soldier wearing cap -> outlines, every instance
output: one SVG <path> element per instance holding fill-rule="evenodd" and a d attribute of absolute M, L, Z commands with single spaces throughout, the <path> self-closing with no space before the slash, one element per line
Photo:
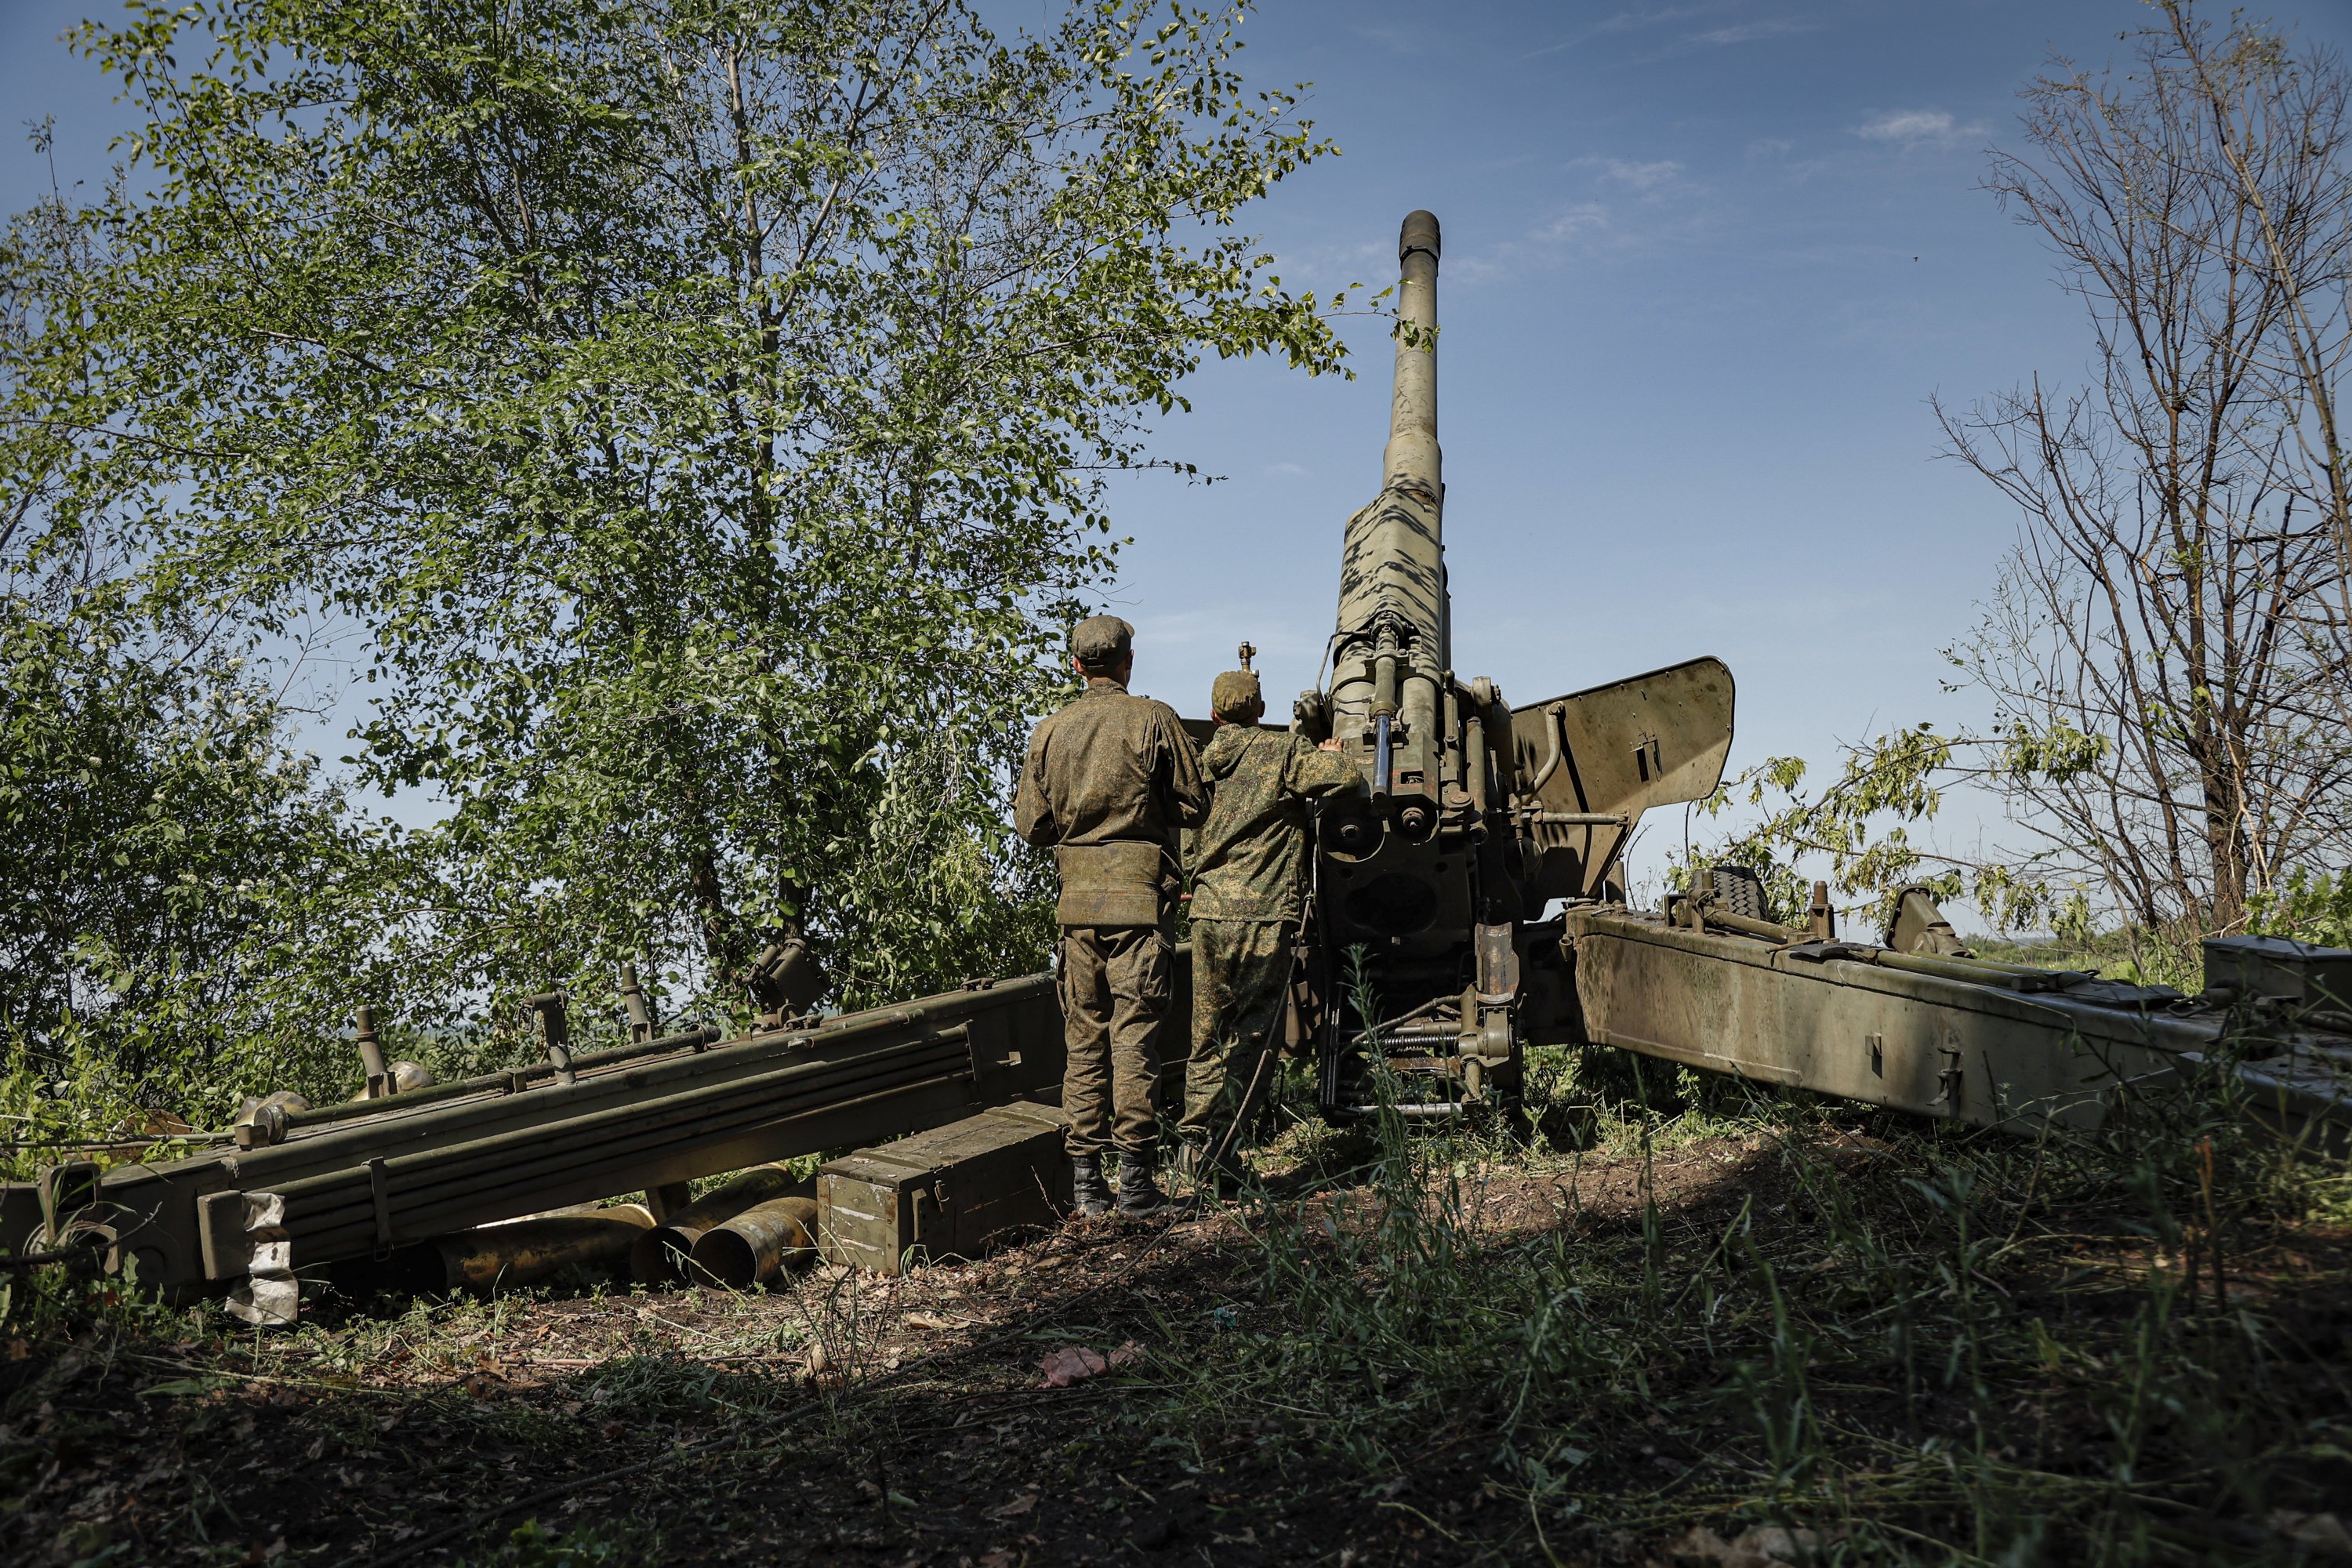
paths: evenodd
<path fill-rule="evenodd" d="M 1201 759 L 1213 793 L 1213 808 L 1189 845 L 1193 973 L 1192 1040 L 1181 1130 L 1183 1164 L 1206 1184 L 1227 1180 L 1239 1172 L 1237 1155 L 1246 1123 L 1263 1095 L 1292 965 L 1292 942 L 1304 916 L 1308 803 L 1365 786 L 1360 773 L 1331 740 L 1318 745 L 1299 733 L 1260 730 L 1264 703 L 1256 674 L 1244 668 L 1219 675 L 1212 690 L 1212 710 L 1216 729 Z"/>
<path fill-rule="evenodd" d="M 1133 628 L 1122 619 L 1101 615 L 1081 622 L 1070 635 L 1072 663 L 1088 683 L 1081 696 L 1041 722 L 1031 738 L 1015 802 L 1015 828 L 1028 843 L 1054 847 L 1060 880 L 1060 990 L 1067 1053 L 1063 1099 L 1076 1207 L 1090 1216 L 1108 1212 L 1100 1159 L 1114 1148 L 1118 1157 L 1118 1208 L 1128 1215 L 1152 1214 L 1166 1201 L 1156 1184 L 1158 1031 L 1170 1005 L 1171 984 L 1171 914 L 1181 883 L 1178 833 L 1202 822 L 1209 805 L 1194 748 L 1170 707 L 1128 692 Z"/>

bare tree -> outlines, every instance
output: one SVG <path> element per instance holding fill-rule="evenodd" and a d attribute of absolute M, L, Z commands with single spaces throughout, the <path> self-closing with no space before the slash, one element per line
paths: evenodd
<path fill-rule="evenodd" d="M 2025 155 L 1996 155 L 1989 188 L 2056 251 L 2063 284 L 2084 303 L 2095 342 L 2091 384 L 2065 393 L 2034 383 L 1962 412 L 1938 407 L 1951 454 L 1980 472 L 2021 509 L 2021 538 L 1983 622 L 1953 657 L 1998 707 L 1982 773 L 2005 793 L 2015 819 L 2048 842 L 2043 866 L 2084 879 L 2124 918 L 2154 929 L 2227 930 L 2294 868 L 2340 868 L 2352 843 L 2352 730 L 2346 714 L 2352 531 L 2335 393 L 2352 343 L 2344 295 L 2352 209 L 2352 82 L 2339 59 L 2238 21 L 2218 37 L 2184 0 L 2166 0 L 2164 26 L 2141 36 L 2127 72 L 2060 68 L 2025 90 Z"/>

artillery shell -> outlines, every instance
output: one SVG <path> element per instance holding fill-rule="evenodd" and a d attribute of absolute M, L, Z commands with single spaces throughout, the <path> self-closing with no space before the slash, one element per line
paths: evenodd
<path fill-rule="evenodd" d="M 786 1196 L 763 1202 L 704 1232 L 694 1243 L 690 1258 L 696 1273 L 730 1289 L 742 1289 L 772 1279 L 786 1268 L 814 1261 L 817 1205 L 814 1199 L 803 1196 Z"/>

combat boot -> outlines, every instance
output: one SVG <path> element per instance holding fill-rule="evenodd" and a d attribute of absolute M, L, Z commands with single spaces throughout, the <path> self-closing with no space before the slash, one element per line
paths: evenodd
<path fill-rule="evenodd" d="M 1219 1198 L 1230 1200 L 1242 1196 L 1253 1173 L 1238 1155 L 1227 1152 L 1214 1162 L 1204 1160 L 1200 1180 L 1202 1191 Z"/>
<path fill-rule="evenodd" d="M 1166 1197 L 1154 1180 L 1153 1163 L 1148 1157 L 1123 1152 L 1119 1157 L 1118 1210 L 1123 1218 L 1146 1218 L 1157 1215 L 1168 1205 Z"/>
<path fill-rule="evenodd" d="M 1246 1173 L 1237 1160 L 1228 1153 L 1221 1160 L 1212 1160 L 1208 1142 L 1188 1140 L 1180 1147 L 1177 1156 L 1177 1169 L 1192 1181 L 1197 1193 L 1205 1197 L 1232 1197 L 1240 1191 L 1242 1179 Z"/>
<path fill-rule="evenodd" d="M 1198 1178 L 1206 1161 L 1206 1142 L 1188 1135 L 1178 1145 L 1174 1161 L 1176 1171 L 1189 1178 Z"/>
<path fill-rule="evenodd" d="M 1073 1209 L 1076 1215 L 1087 1218 L 1098 1218 L 1109 1214 L 1112 1206 L 1111 1195 L 1105 1183 L 1098 1154 L 1089 1153 L 1072 1157 Z"/>

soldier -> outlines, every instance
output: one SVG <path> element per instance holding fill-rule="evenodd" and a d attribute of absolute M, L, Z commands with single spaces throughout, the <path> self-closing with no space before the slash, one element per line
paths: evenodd
<path fill-rule="evenodd" d="M 1107 1147 L 1118 1152 L 1118 1210 L 1131 1217 L 1155 1213 L 1166 1200 L 1156 1184 L 1158 1031 L 1171 999 L 1171 910 L 1181 880 L 1177 832 L 1202 823 L 1209 805 L 1193 746 L 1166 704 L 1129 694 L 1133 628 L 1120 618 L 1102 615 L 1079 623 L 1069 638 L 1073 666 L 1088 682 L 1084 694 L 1040 723 L 1031 740 L 1016 795 L 1015 828 L 1030 844 L 1055 847 L 1061 889 L 1056 916 L 1061 926 L 1059 989 L 1067 1051 L 1063 1100 L 1077 1210 L 1092 1217 L 1109 1209 L 1100 1161 Z"/>
<path fill-rule="evenodd" d="M 1193 1020 L 1180 1160 L 1202 1182 L 1234 1177 L 1246 1119 L 1255 1110 L 1292 967 L 1292 942 L 1301 921 L 1307 877 L 1307 807 L 1314 800 L 1365 786 L 1360 773 L 1334 740 L 1318 745 L 1300 735 L 1259 730 L 1264 706 L 1257 676 L 1246 668 L 1219 675 L 1211 694 L 1215 731 L 1202 757 L 1214 800 L 1206 822 L 1191 842 Z"/>

